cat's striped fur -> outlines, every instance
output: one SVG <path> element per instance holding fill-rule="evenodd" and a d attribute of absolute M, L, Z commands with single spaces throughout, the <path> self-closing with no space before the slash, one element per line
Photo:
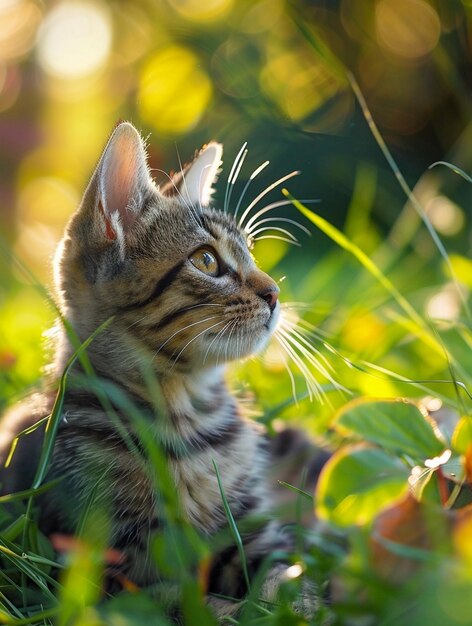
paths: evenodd
<path fill-rule="evenodd" d="M 87 352 L 96 375 L 102 380 L 102 389 L 126 433 L 119 431 L 104 409 L 103 396 L 79 385 L 81 366 L 75 366 L 76 380 L 68 390 L 48 478 L 60 478 L 58 485 L 43 497 L 41 519 L 46 532 L 73 533 L 91 493 L 112 512 L 110 543 L 126 554 L 125 575 L 142 586 L 159 578 L 146 556 L 150 535 L 161 523 L 155 480 L 151 474 L 146 454 L 127 413 L 106 390 L 112 386 L 124 392 L 147 421 L 150 434 L 163 448 L 185 517 L 201 532 L 210 536 L 227 524 L 213 463 L 217 465 L 233 516 L 237 521 L 249 516 L 268 517 L 273 503 L 265 471 L 270 462 L 267 440 L 257 423 L 246 419 L 224 381 L 224 363 L 258 351 L 267 341 L 275 327 L 279 311 L 277 284 L 257 267 L 247 247 L 246 237 L 230 215 L 209 207 L 211 191 L 221 160 L 221 145 L 210 143 L 172 183 L 160 191 L 150 179 L 143 142 L 135 129 L 128 122 L 118 125 L 107 145 L 77 213 L 72 218 L 58 252 L 55 273 L 60 309 L 82 342 L 110 317 L 114 318 L 90 345 Z M 291 540 L 279 523 L 268 519 L 243 537 L 250 571 L 255 573 L 263 558 L 275 550 L 290 549 Z M 244 583 L 237 548 L 230 545 L 215 560 L 209 576 L 209 591 L 237 598 L 244 594 Z M 40 446 L 41 430 L 21 439 L 10 470 L 1 477 L 7 491 L 31 485 L 30 461 Z M 15 410 L 3 423 L 0 456 L 4 458 L 13 434 L 51 411 L 52 397 L 45 394 Z M 269 572 L 264 588 L 265 599 L 273 599 L 286 566 L 277 564 Z M 64 331 L 58 348 L 55 366 L 57 378 L 74 349 Z M 236 613 L 237 603 L 210 598 L 219 616 Z M 314 596 L 307 594 L 305 612 L 312 613 L 317 602 Z M 215 260 L 218 272 L 208 272 L 205 263 Z"/>

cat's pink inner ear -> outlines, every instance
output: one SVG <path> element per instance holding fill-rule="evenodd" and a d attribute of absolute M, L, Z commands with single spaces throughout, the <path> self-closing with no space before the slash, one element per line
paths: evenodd
<path fill-rule="evenodd" d="M 146 161 L 146 155 L 144 145 L 139 134 L 130 123 L 122 123 L 114 131 L 105 149 L 101 162 L 99 183 L 100 203 L 105 219 L 107 238 L 115 238 L 110 236 L 122 227 L 125 232 L 131 227 L 139 213 L 143 198 L 151 183 Z"/>
<path fill-rule="evenodd" d="M 205 206 L 209 204 L 211 196 L 214 191 L 213 186 L 216 182 L 218 173 L 222 162 L 222 158 L 223 148 L 221 144 L 215 142 L 211 142 L 204 148 L 194 160 L 185 174 L 184 181 L 181 187 L 181 191 L 192 204 L 198 204 Z"/>

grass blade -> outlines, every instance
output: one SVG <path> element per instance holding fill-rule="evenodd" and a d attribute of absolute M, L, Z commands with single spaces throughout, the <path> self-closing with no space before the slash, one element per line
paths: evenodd
<path fill-rule="evenodd" d="M 79 357 L 87 348 L 90 344 L 111 322 L 114 319 L 111 317 L 101 324 L 81 345 L 74 353 L 68 362 L 60 379 L 58 391 L 51 414 L 46 427 L 45 438 L 41 453 L 41 457 L 32 487 L 35 490 L 40 487 L 49 467 L 57 432 L 60 422 L 69 372 Z"/>
<path fill-rule="evenodd" d="M 436 338 L 431 336 L 429 327 L 408 301 L 382 272 L 378 267 L 356 244 L 351 241 L 339 230 L 322 217 L 310 210 L 293 197 L 285 188 L 281 191 L 293 203 L 295 207 L 323 232 L 342 248 L 354 256 L 361 264 L 390 294 L 407 315 L 417 327 L 422 330 L 422 334 L 426 331 L 428 339 L 428 343 L 439 355 L 444 356 L 444 351 L 442 346 L 437 342 Z"/>
<path fill-rule="evenodd" d="M 449 163 L 445 161 L 438 161 L 431 164 L 427 169 L 431 169 L 439 165 L 442 165 L 448 168 L 466 180 L 467 182 L 472 183 L 472 177 L 470 176 L 463 170 L 457 166 L 453 164 Z"/>
<path fill-rule="evenodd" d="M 213 464 L 225 512 L 231 532 L 237 547 L 243 570 L 243 574 L 249 593 L 251 588 L 243 542 L 235 521 L 230 509 L 223 487 L 219 472 L 215 461 L 213 459 Z"/>
<path fill-rule="evenodd" d="M 313 500 L 313 496 L 289 483 L 286 482 L 281 480 L 276 481 L 282 486 L 290 490 L 307 499 L 312 502 Z"/>
<path fill-rule="evenodd" d="M 423 208 L 406 181 L 397 164 L 386 144 L 373 118 L 357 81 L 351 72 L 347 70 L 346 74 L 363 113 L 370 130 L 401 187 L 410 202 L 422 220 L 441 255 L 444 259 L 451 278 L 456 288 L 469 321 L 472 321 L 472 317 L 462 289 L 458 281 L 448 254 L 440 238 Z"/>
<path fill-rule="evenodd" d="M 458 281 L 448 254 L 441 240 L 423 208 L 410 188 L 385 142 L 373 118 L 357 81 L 354 76 L 331 50 L 320 35 L 309 29 L 296 9 L 292 4 L 291 9 L 291 17 L 304 39 L 309 45 L 317 56 L 322 59 L 328 69 L 335 74 L 338 79 L 347 79 L 350 84 L 371 132 L 396 178 L 400 186 L 425 225 L 435 245 L 444 259 L 451 278 L 457 290 L 469 322 L 472 322 L 472 317 L 464 294 Z M 468 180 L 469 176 L 459 168 L 450 165 L 445 162 L 440 162 L 449 167 Z"/>

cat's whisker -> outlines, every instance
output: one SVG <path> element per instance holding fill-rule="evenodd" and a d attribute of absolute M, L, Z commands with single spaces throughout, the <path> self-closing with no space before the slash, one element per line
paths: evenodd
<path fill-rule="evenodd" d="M 256 212 L 253 216 L 251 216 L 244 228 L 247 233 L 247 229 L 250 228 L 259 217 L 276 208 L 294 204 L 289 200 L 281 200 L 272 203 L 263 207 Z M 302 199 L 299 203 L 307 204 L 320 202 L 320 199 Z M 240 221 L 240 226 L 243 227 L 243 221 Z"/>
<path fill-rule="evenodd" d="M 161 169 L 157 168 L 153 168 L 152 172 L 153 171 L 159 172 L 159 173 L 164 175 L 170 182 L 174 188 L 178 196 L 186 208 L 190 210 L 190 205 L 177 186 L 174 180 L 168 173 Z"/>
<path fill-rule="evenodd" d="M 316 358 L 320 358 L 325 364 L 328 369 L 334 373 L 335 369 L 323 353 L 313 346 L 312 342 L 307 339 L 312 336 L 310 334 L 306 335 L 304 333 L 304 328 L 296 327 L 298 328 L 289 330 L 289 334 L 290 332 L 306 345 L 309 350 L 312 351 Z M 318 341 L 323 342 L 325 338 L 314 336 Z"/>
<path fill-rule="evenodd" d="M 250 217 L 246 225 L 244 227 L 242 219 L 240 222 L 240 227 L 244 229 L 246 233 L 258 218 L 259 217 L 272 210 L 279 207 L 286 206 L 293 203 L 288 200 L 281 200 L 269 204 L 263 207 L 257 211 L 254 215 Z"/>
<path fill-rule="evenodd" d="M 312 325 L 307 322 L 306 323 L 310 328 L 309 330 L 304 327 L 305 320 L 294 316 L 285 310 L 283 310 L 279 322 L 278 327 L 284 329 L 290 333 L 293 331 L 294 333 L 298 333 L 309 348 L 319 354 L 323 359 L 324 357 L 312 344 L 311 339 L 313 338 L 321 342 L 325 340 L 325 333 L 320 332 Z"/>
<path fill-rule="evenodd" d="M 229 201 L 228 197 L 230 186 L 235 169 L 236 168 L 240 158 L 245 149 L 247 145 L 247 142 L 245 142 L 238 153 L 232 165 L 228 178 L 225 191 L 224 201 L 223 208 L 224 212 L 227 212 Z"/>
<path fill-rule="evenodd" d="M 329 337 L 332 337 L 333 335 L 317 327 L 306 320 L 302 318 L 295 320 L 299 330 L 320 340 L 323 340 Z"/>
<path fill-rule="evenodd" d="M 190 198 L 190 195 L 188 191 L 188 187 L 187 186 L 181 159 L 178 148 L 176 143 L 174 143 L 175 148 L 179 164 L 180 171 L 182 178 L 182 182 L 185 189 L 186 195 L 187 193 L 187 198 Z M 190 202 L 190 208 L 193 208 Z"/>
<path fill-rule="evenodd" d="M 224 320 L 220 320 L 222 321 L 217 322 L 209 327 L 200 332 L 186 343 L 184 346 L 173 360 L 172 364 L 172 368 L 173 368 L 182 354 L 186 348 L 198 338 L 205 333 L 209 331 L 213 328 L 224 322 Z"/>
<path fill-rule="evenodd" d="M 328 369 L 334 371 L 331 365 L 323 355 L 322 355 L 294 329 L 289 332 L 283 328 L 279 328 L 279 332 L 302 354 L 303 354 L 308 361 L 321 374 L 331 382 L 335 383 L 328 371 Z M 320 362 L 319 357 L 325 363 L 326 367 Z"/>
<path fill-rule="evenodd" d="M 313 305 L 312 303 L 304 302 L 290 301 L 286 301 L 286 302 L 281 303 L 281 308 L 284 309 L 292 310 L 303 309 L 311 310 L 313 309 Z"/>
<path fill-rule="evenodd" d="M 201 303 L 203 304 L 198 304 L 187 307 L 178 311 L 189 311 L 196 308 L 204 307 L 208 306 L 209 307 L 220 307 L 225 308 L 225 304 L 211 303 Z M 134 326 L 150 318 L 152 314 L 149 313 L 139 318 L 127 326 L 126 329 L 128 330 Z"/>
<path fill-rule="evenodd" d="M 205 363 L 210 350 L 212 346 L 218 339 L 229 325 L 234 321 L 230 320 L 215 336 L 212 340 L 208 346 L 203 359 L 203 364 Z"/>
<path fill-rule="evenodd" d="M 246 148 L 242 154 L 236 167 L 232 178 L 229 182 L 229 186 L 230 186 L 228 195 L 227 204 L 227 208 L 229 208 L 232 193 L 237 179 L 248 152 Z"/>
<path fill-rule="evenodd" d="M 311 383 L 303 371 L 303 364 L 297 356 L 293 349 L 287 341 L 281 335 L 277 329 L 274 334 L 274 336 L 280 345 L 284 350 L 290 358 L 297 366 L 300 371 L 304 376 L 306 385 L 310 400 L 312 400 L 313 396 L 313 392 L 311 387 Z"/>
<path fill-rule="evenodd" d="M 238 322 L 237 318 L 233 320 L 232 319 L 232 323 L 229 327 L 225 327 L 225 328 L 221 336 L 222 339 L 225 332 L 229 332 L 229 334 L 226 341 L 226 348 L 228 348 L 232 333 L 237 326 Z M 217 357 L 217 366 L 219 361 L 219 357 L 221 353 L 221 349 L 220 347 Z"/>
<path fill-rule="evenodd" d="M 304 232 L 308 235 L 311 236 L 310 230 L 301 224 L 297 221 L 292 219 L 281 217 L 274 217 L 270 218 L 266 218 L 261 220 L 257 222 L 249 229 L 246 227 L 245 231 L 248 235 L 252 235 L 256 229 L 265 223 L 276 222 L 283 222 L 292 224 Z"/>
<path fill-rule="evenodd" d="M 215 315 L 206 318 L 202 320 L 198 320 L 181 328 L 173 333 L 164 343 L 160 345 L 156 352 L 154 353 L 154 357 L 176 336 L 180 333 L 198 324 L 200 324 L 210 320 L 215 319 L 222 316 Z"/>
<path fill-rule="evenodd" d="M 319 385 L 306 365 L 288 341 L 282 336 L 278 330 L 276 330 L 275 335 L 281 346 L 283 346 L 285 350 L 292 360 L 297 366 L 299 370 L 304 376 L 310 400 L 311 402 L 315 396 L 322 404 L 323 401 L 319 386 Z"/>
<path fill-rule="evenodd" d="M 289 317 L 285 314 L 280 319 L 277 331 L 282 334 L 289 343 L 302 354 L 313 367 L 337 387 L 340 387 L 332 377 L 328 370 L 334 372 L 333 367 L 326 358 L 309 340 L 310 335 L 304 336 L 304 329 L 298 326 L 298 320 L 293 317 Z M 322 341 L 322 337 L 318 340 Z"/>
<path fill-rule="evenodd" d="M 299 320 L 297 326 L 298 330 L 308 338 L 313 338 L 318 341 L 322 342 L 326 341 L 328 337 L 333 337 L 333 335 L 321 329 L 315 327 L 305 320 Z"/>
<path fill-rule="evenodd" d="M 179 152 L 176 143 L 175 146 L 181 174 L 182 178 L 182 182 L 188 199 L 190 200 L 191 196 L 188 189 L 183 166 L 181 160 Z M 200 210 L 200 215 L 190 201 L 187 206 L 197 225 L 200 226 L 200 221 L 203 215 L 203 211 L 201 205 L 199 206 Z"/>
<path fill-rule="evenodd" d="M 219 360 L 223 349 L 223 344 L 218 345 L 218 350 L 216 354 L 216 359 L 215 363 L 217 368 L 219 364 Z M 224 327 L 223 331 L 221 334 L 220 339 L 221 339 L 224 333 L 230 326 L 230 325 Z M 231 328 L 234 324 L 236 320 L 231 320 L 232 324 L 231 324 Z M 224 346 L 227 348 L 229 342 L 225 342 Z"/>
<path fill-rule="evenodd" d="M 243 353 L 242 338 L 241 334 L 238 334 L 236 337 L 236 353 L 239 359 L 241 357 Z"/>
<path fill-rule="evenodd" d="M 352 396 L 351 391 L 334 379 L 327 370 L 329 370 L 334 373 L 337 371 L 324 355 L 318 350 L 298 331 L 304 330 L 300 328 L 295 328 L 288 331 L 289 337 L 286 338 L 298 347 L 298 343 L 295 338 L 296 337 L 301 341 L 311 353 L 311 356 L 299 347 L 299 348 L 306 357 L 321 374 L 339 391 L 342 391 Z M 335 352 L 327 342 L 322 338 L 318 338 L 322 343 L 325 348 Z M 320 362 L 320 358 L 326 366 L 325 369 Z"/>
<path fill-rule="evenodd" d="M 185 197 L 177 186 L 173 178 L 166 172 L 158 168 L 153 168 L 153 170 L 163 174 L 166 176 L 173 186 L 176 192 L 182 203 L 187 209 L 197 228 L 199 228 L 201 225 L 197 218 L 197 214 L 195 210 Z M 181 168 L 182 180 L 185 187 L 186 187 L 186 182 Z M 180 157 L 179 162 L 180 164 Z"/>
<path fill-rule="evenodd" d="M 305 361 L 310 365 L 319 373 L 335 385 L 335 383 L 332 378 L 322 365 L 305 349 L 301 346 L 289 336 L 280 331 L 280 334 L 290 345 L 295 353 L 299 356 L 299 358 Z M 310 371 L 310 374 L 313 380 L 316 380 L 313 374 Z M 319 385 L 318 381 L 316 381 L 317 388 Z"/>
<path fill-rule="evenodd" d="M 134 326 L 149 318 L 150 317 L 149 314 L 147 314 L 139 318 L 133 322 L 129 324 L 126 328 L 128 330 Z"/>
<path fill-rule="evenodd" d="M 272 190 L 279 185 L 293 177 L 298 175 L 301 173 L 298 171 L 294 171 L 282 177 L 270 185 L 259 194 L 248 206 L 243 213 L 240 219 L 239 224 L 240 228 L 245 219 L 255 205 Z"/>
<path fill-rule="evenodd" d="M 227 360 L 228 356 L 228 350 L 230 345 L 231 339 L 232 334 L 235 329 L 237 325 L 237 319 L 235 319 L 233 324 L 230 330 L 229 329 L 229 334 L 227 338 L 225 352 L 225 357 Z"/>
<path fill-rule="evenodd" d="M 274 235 L 262 235 L 264 236 L 254 237 L 252 241 L 256 241 L 266 239 L 272 239 L 284 241 L 284 242 L 301 247 L 301 244 L 297 241 L 285 237 Z"/>
<path fill-rule="evenodd" d="M 216 357 L 216 367 L 220 366 L 219 365 L 219 360 L 223 350 L 223 344 L 221 344 L 218 348 L 217 354 Z M 226 359 L 228 346 L 228 341 L 226 341 L 224 345 L 225 353 L 225 357 Z M 226 326 L 225 329 L 226 331 Z"/>
<path fill-rule="evenodd" d="M 292 393 L 295 403 L 298 407 L 298 400 L 296 390 L 296 386 L 295 379 L 293 373 L 290 368 L 289 364 L 287 360 L 283 354 L 280 354 L 280 356 L 284 365 L 284 366 L 287 371 L 291 383 Z M 285 350 L 285 349 L 280 342 L 278 342 L 281 347 Z M 276 336 L 277 341 L 278 341 L 278 337 Z"/>
<path fill-rule="evenodd" d="M 270 161 L 266 161 L 253 171 L 245 185 L 238 201 L 236 207 L 234 214 L 234 219 L 236 219 L 242 202 L 251 183 L 263 169 L 269 165 Z"/>
<path fill-rule="evenodd" d="M 226 305 L 218 303 L 202 303 L 194 305 L 184 308 L 186 309 L 181 309 L 187 311 L 197 308 L 209 306 L 217 307 L 221 307 L 225 308 L 227 306 Z"/>
<path fill-rule="evenodd" d="M 281 232 L 286 235 L 295 243 L 299 243 L 296 237 L 289 231 L 288 230 L 281 227 L 271 226 L 266 226 L 268 227 L 263 227 L 258 229 L 251 234 L 252 237 L 256 240 L 258 239 L 253 236 L 258 234 L 262 232 L 270 231 L 274 231 Z"/>

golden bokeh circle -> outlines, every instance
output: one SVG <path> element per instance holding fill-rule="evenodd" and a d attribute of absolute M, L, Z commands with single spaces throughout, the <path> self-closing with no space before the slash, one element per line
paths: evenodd
<path fill-rule="evenodd" d="M 195 53 L 182 46 L 172 44 L 162 49 L 148 59 L 142 70 L 139 83 L 138 103 L 142 119 L 162 133 L 171 135 L 185 133 L 196 125 L 209 103 L 212 93 L 212 84 Z"/>

